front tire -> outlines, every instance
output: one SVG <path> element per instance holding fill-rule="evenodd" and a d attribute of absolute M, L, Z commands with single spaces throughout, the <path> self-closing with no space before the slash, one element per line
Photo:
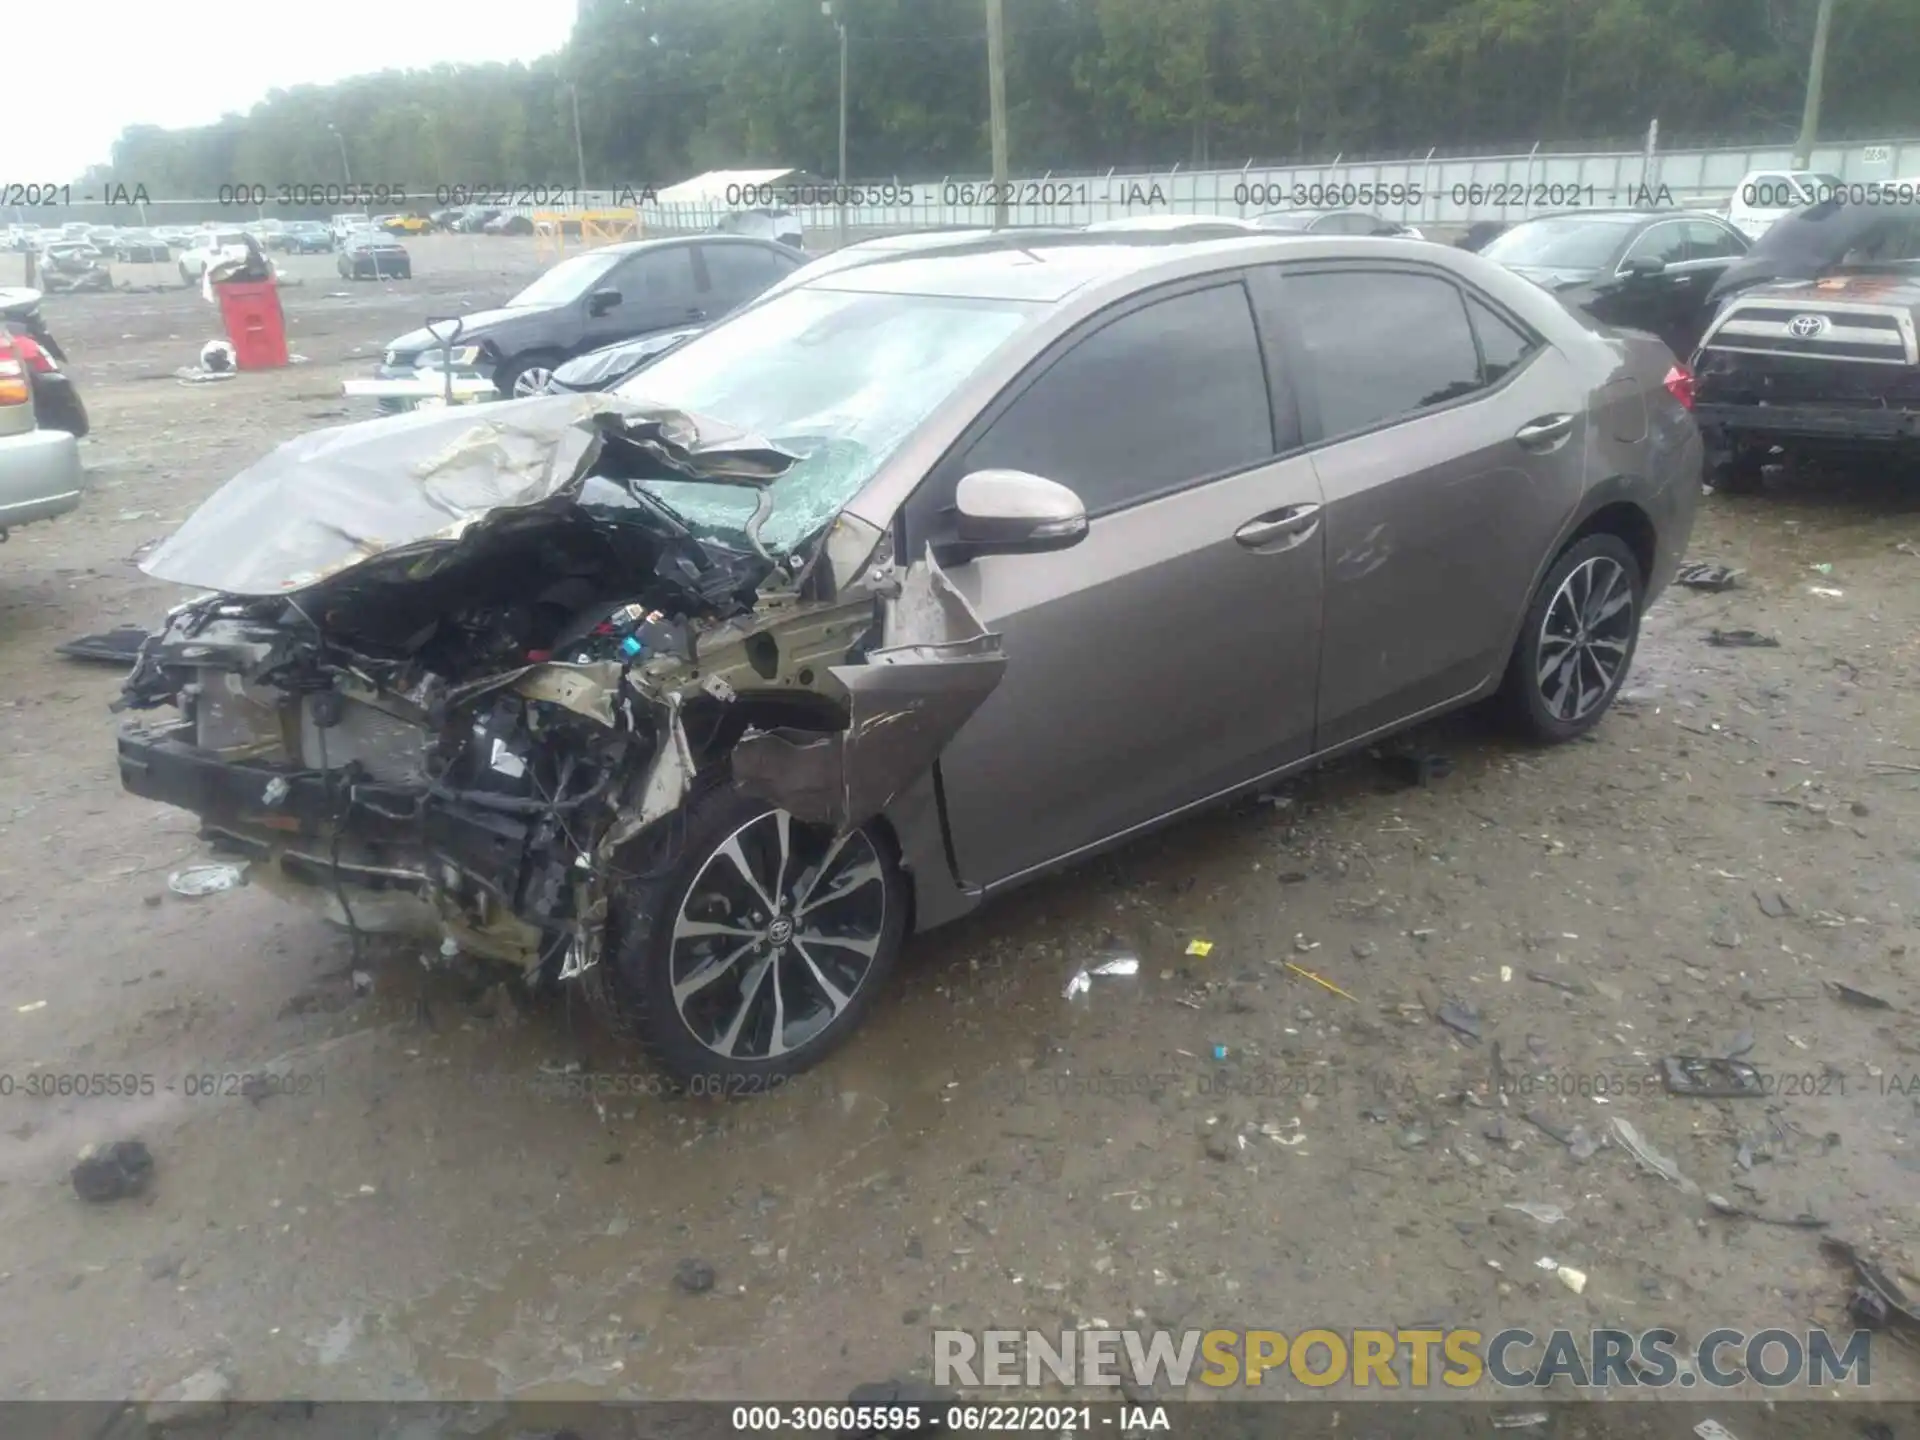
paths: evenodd
<path fill-rule="evenodd" d="M 615 1012 L 661 1070 L 690 1092 L 729 1096 L 762 1093 L 819 1062 L 857 1027 L 876 1001 L 905 941 L 909 904 L 907 883 L 887 833 L 872 823 L 838 838 L 723 784 L 697 791 L 681 811 L 623 861 L 626 874 L 615 879 L 605 965 Z"/>
<path fill-rule="evenodd" d="M 534 351 L 504 360 L 494 373 L 495 390 L 504 398 L 521 398 L 544 393 L 553 370 L 564 361 L 562 355 L 543 351 Z"/>
<path fill-rule="evenodd" d="M 1528 608 L 1501 690 L 1502 705 L 1520 733 L 1543 743 L 1564 743 L 1590 731 L 1607 711 L 1627 676 L 1637 643 L 1646 580 L 1631 548 L 1615 534 L 1589 535 L 1568 547 L 1550 568 Z"/>

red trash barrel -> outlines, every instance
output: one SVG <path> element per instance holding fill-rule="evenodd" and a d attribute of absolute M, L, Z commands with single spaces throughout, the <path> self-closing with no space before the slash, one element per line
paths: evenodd
<path fill-rule="evenodd" d="M 233 281 L 214 285 L 226 334 L 234 349 L 237 369 L 245 371 L 285 367 L 290 362 L 284 319 L 275 281 L 268 279 L 260 281 Z"/>

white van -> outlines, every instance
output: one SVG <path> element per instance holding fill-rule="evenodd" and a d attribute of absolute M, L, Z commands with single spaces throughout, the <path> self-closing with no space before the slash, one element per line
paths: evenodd
<path fill-rule="evenodd" d="M 1830 173 L 1782 170 L 1749 172 L 1733 194 L 1727 213 L 1729 223 L 1752 240 L 1757 240 L 1779 218 L 1829 198 L 1844 187 L 1844 181 Z"/>

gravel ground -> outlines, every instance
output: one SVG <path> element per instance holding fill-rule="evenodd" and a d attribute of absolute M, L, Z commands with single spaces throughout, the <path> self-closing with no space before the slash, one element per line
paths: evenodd
<path fill-rule="evenodd" d="M 167 873 L 197 855 L 191 818 L 123 795 L 111 759 L 113 671 L 54 658 L 57 641 L 154 617 L 178 596 L 131 560 L 237 469 L 299 431 L 360 414 L 338 385 L 421 317 L 502 297 L 540 265 L 530 241 L 420 241 L 412 283 L 346 285 L 314 258 L 286 301 L 299 366 L 197 388 L 171 378 L 217 330 L 195 291 L 55 297 L 45 307 L 95 418 L 85 507 L 0 549 L 0 1393 L 41 1399 L 144 1395 L 212 1366 L 244 1397 L 843 1397 L 855 1382 L 927 1372 L 932 1327 L 1473 1325 L 1481 1328 L 1842 1326 L 1851 1279 L 1819 1255 L 1819 1232 L 1717 1215 L 1703 1197 L 1636 1167 L 1611 1125 L 1624 1119 L 1699 1186 L 1773 1219 L 1811 1213 L 1909 1279 L 1920 1272 L 1920 995 L 1909 954 L 1920 909 L 1920 489 L 1878 469 L 1793 479 L 1765 497 L 1704 503 L 1694 553 L 1745 572 L 1730 593 L 1675 592 L 1651 615 L 1629 692 L 1587 744 L 1522 751 L 1460 719 L 1421 736 L 1455 771 L 1411 790 L 1360 758 L 1262 801 L 1179 826 L 919 940 L 867 1031 L 783 1094 L 742 1104 L 673 1098 L 575 1008 L 522 1009 L 480 975 L 425 968 L 411 951 L 381 950 L 356 986 L 345 938 L 247 888 L 191 902 L 167 893 Z M 87 1206 L 66 1179 L 78 1146 L 137 1136 L 157 1171 L 144 1198 Z M 1657 1057 L 1745 1049 L 1770 1094 L 1736 1102 L 1665 1095 Z M 28 1077 L 108 1073 L 153 1079 L 136 1098 L 35 1098 Z M 193 1077 L 282 1067 L 294 1093 L 205 1095 Z M 1062 998 L 1071 971 L 1115 949 L 1138 954 L 1141 974 Z M 1876 1349 L 1875 1389 L 1920 1398 L 1912 1351 Z M 1715 649 L 1708 632 L 1741 626 L 1778 638 L 1777 649 Z M 671 1283 L 690 1257 L 718 1275 L 706 1294 Z M 1578 1295 L 1535 1263 L 1548 1255 L 1590 1277 Z M 599 1098 L 563 1094 L 566 1066 L 598 1075 Z M 1824 981 L 1883 996 L 1890 1010 L 1844 1004 Z M 1526 1201 L 1565 1211 L 1551 1226 L 1508 1207 Z"/>

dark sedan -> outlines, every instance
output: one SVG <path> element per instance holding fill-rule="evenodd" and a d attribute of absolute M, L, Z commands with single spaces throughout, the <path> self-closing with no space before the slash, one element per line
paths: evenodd
<path fill-rule="evenodd" d="M 1584 211 L 1542 216 L 1521 223 L 1492 239 L 1480 252 L 1551 291 L 1563 301 L 1602 322 L 1656 334 L 1682 359 L 1692 353 L 1709 319 L 1708 296 L 1729 266 L 1747 252 L 1749 240 L 1719 217 L 1705 212 L 1663 211 Z"/>
<path fill-rule="evenodd" d="M 335 237 L 324 223 L 316 221 L 297 221 L 288 224 L 278 237 L 278 248 L 286 252 L 296 254 L 327 253 L 335 249 Z"/>
<path fill-rule="evenodd" d="M 1384 236 L 1419 239 L 1425 237 L 1417 228 L 1386 219 L 1369 212 L 1349 210 L 1293 210 L 1270 212 L 1253 217 L 1251 223 L 1262 229 L 1322 235 Z"/>
<path fill-rule="evenodd" d="M 800 265 L 805 257 L 779 243 L 746 237 L 705 236 L 614 244 L 578 253 L 556 265 L 499 308 L 464 315 L 450 356 L 441 340 L 422 328 L 390 341 L 378 377 L 411 379 L 419 367 L 449 364 L 458 371 L 489 375 L 502 395 L 541 394 L 554 370 L 568 360 L 623 340 L 710 323 L 755 297 Z"/>
<path fill-rule="evenodd" d="M 338 273 L 344 278 L 355 279 L 411 278 L 411 263 L 408 251 L 396 240 L 376 232 L 354 232 L 344 243 L 337 260 Z"/>

